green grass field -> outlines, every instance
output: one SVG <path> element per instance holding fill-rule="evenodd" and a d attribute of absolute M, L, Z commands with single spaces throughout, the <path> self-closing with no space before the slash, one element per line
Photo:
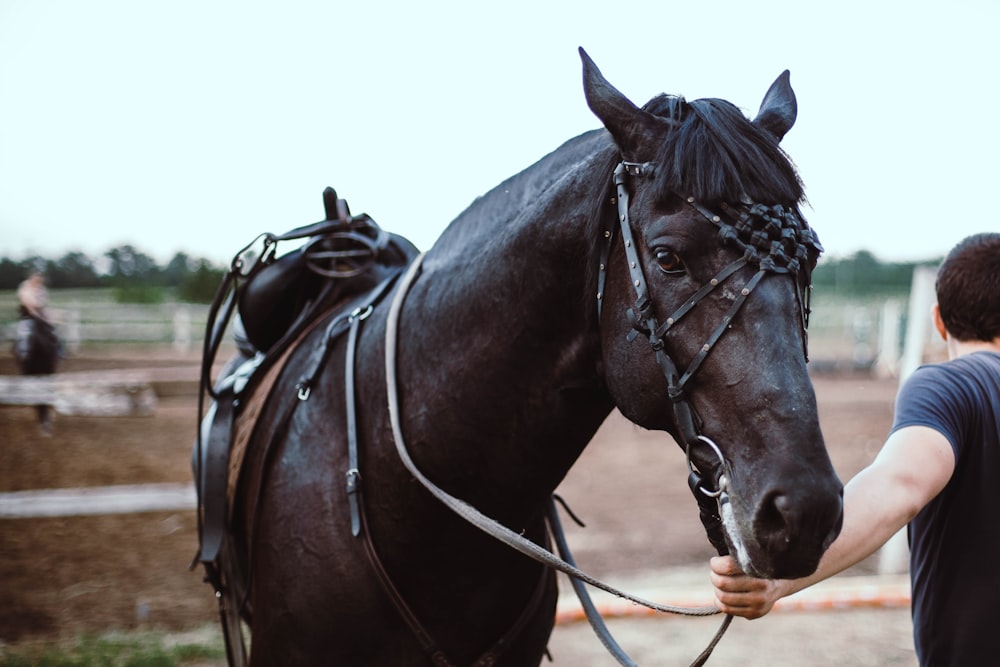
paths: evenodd
<path fill-rule="evenodd" d="M 227 664 L 220 631 L 213 626 L 193 632 L 172 634 L 144 631 L 131 633 L 117 632 L 99 636 L 80 637 L 70 642 L 55 644 L 22 645 L 15 648 L 0 646 L 0 667 L 204 667 Z"/>

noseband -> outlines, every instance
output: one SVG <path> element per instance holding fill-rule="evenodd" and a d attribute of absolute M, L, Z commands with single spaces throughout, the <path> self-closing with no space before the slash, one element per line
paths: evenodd
<path fill-rule="evenodd" d="M 728 466 L 718 447 L 700 432 L 700 423 L 687 395 L 687 385 L 725 332 L 731 329 L 733 321 L 751 293 L 768 274 L 791 275 L 795 280 L 803 334 L 803 354 L 807 356 L 807 339 L 811 257 L 822 251 L 816 235 L 795 212 L 781 205 L 766 206 L 746 199 L 738 205 L 721 204 L 722 213 L 715 213 L 692 197 L 685 197 L 686 203 L 719 229 L 720 242 L 744 251 L 742 256 L 725 267 L 661 323 L 655 313 L 630 222 L 628 177 L 649 178 L 655 173 L 655 163 L 620 162 L 613 173 L 616 195 L 611 202 L 617 205 L 618 219 L 631 282 L 636 294 L 635 305 L 626 312 L 634 330 L 627 336 L 630 342 L 640 333 L 646 334 L 665 377 L 676 423 L 687 452 L 692 489 L 698 488 L 706 496 L 724 501 Z M 748 264 L 756 266 L 757 271 L 741 290 L 726 313 L 681 375 L 665 348 L 664 338 L 672 328 L 718 287 Z M 691 460 L 691 447 L 707 443 L 722 467 L 716 490 L 707 489 Z M 601 314 L 608 266 L 616 227 L 612 226 L 605 230 L 599 270 L 597 302 L 599 318 Z"/>

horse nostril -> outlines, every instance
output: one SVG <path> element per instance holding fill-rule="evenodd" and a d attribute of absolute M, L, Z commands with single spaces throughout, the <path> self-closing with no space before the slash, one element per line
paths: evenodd
<path fill-rule="evenodd" d="M 761 551 L 759 561 L 766 564 L 758 569 L 771 577 L 782 578 L 799 578 L 813 573 L 823 553 L 839 533 L 843 516 L 840 495 L 821 493 L 817 491 L 803 492 L 796 489 L 783 489 L 773 488 L 761 496 L 752 525 L 756 542 L 755 546 Z"/>
<path fill-rule="evenodd" d="M 839 534 L 843 520 L 842 503 L 838 497 L 836 504 L 825 504 L 820 507 L 811 507 L 810 511 L 803 512 L 804 503 L 798 502 L 792 495 L 779 491 L 773 491 L 761 505 L 757 517 L 756 526 L 765 535 L 770 535 L 772 543 L 776 546 L 782 542 L 786 544 L 802 537 L 821 540 L 822 550 L 826 549 Z"/>
<path fill-rule="evenodd" d="M 774 492 L 763 502 L 757 517 L 757 525 L 766 534 L 783 536 L 785 542 L 790 541 L 792 532 L 789 523 L 792 518 L 792 501 L 785 493 Z"/>

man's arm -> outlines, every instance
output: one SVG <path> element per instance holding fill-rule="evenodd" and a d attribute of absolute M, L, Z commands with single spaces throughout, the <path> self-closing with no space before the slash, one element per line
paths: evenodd
<path fill-rule="evenodd" d="M 871 555 L 899 530 L 945 487 L 953 472 L 955 465 L 954 453 L 947 439 L 937 431 L 921 425 L 899 429 L 891 435 L 872 464 L 857 474 L 845 487 L 843 530 L 821 559 L 817 572 L 807 577 L 793 580 L 766 580 L 752 578 L 742 574 L 734 560 L 728 556 L 713 558 L 711 579 L 715 590 L 717 607 L 723 612 L 754 619 L 769 612 L 777 600 L 836 574 Z"/>

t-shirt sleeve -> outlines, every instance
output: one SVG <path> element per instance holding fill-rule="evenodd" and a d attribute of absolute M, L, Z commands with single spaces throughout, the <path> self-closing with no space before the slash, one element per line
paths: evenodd
<path fill-rule="evenodd" d="M 953 376 L 937 366 L 925 366 L 917 369 L 902 386 L 896 397 L 894 420 L 891 433 L 909 426 L 923 426 L 938 431 L 949 441 L 957 457 L 961 449 L 968 402 L 963 398 L 964 394 L 960 385 Z"/>

